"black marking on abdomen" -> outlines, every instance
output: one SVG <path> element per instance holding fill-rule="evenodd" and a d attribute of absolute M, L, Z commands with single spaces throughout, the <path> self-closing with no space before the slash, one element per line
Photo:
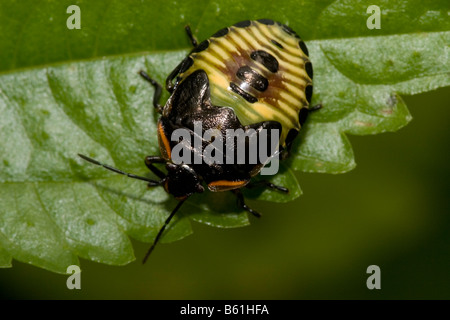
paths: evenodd
<path fill-rule="evenodd" d="M 299 122 L 302 127 L 305 122 L 309 113 L 309 110 L 306 108 L 304 107 L 300 109 L 299 114 Z"/>
<path fill-rule="evenodd" d="M 261 92 L 265 91 L 267 88 L 269 84 L 268 80 L 257 72 L 251 68 L 247 66 L 242 66 L 244 67 L 239 68 L 236 74 L 237 78 L 241 79 L 240 80 L 244 81 L 249 85 L 255 89 Z"/>
<path fill-rule="evenodd" d="M 281 26 L 283 30 L 284 31 L 288 34 L 297 38 L 300 38 L 293 29 L 286 25 L 282 24 L 281 25 Z"/>
<path fill-rule="evenodd" d="M 311 84 L 308 84 L 305 89 L 305 93 L 306 99 L 308 102 L 309 103 L 311 103 L 312 94 L 313 90 L 313 88 Z"/>
<path fill-rule="evenodd" d="M 281 49 L 285 49 L 284 48 L 280 43 L 273 39 L 271 39 L 271 42 L 279 48 Z"/>
<path fill-rule="evenodd" d="M 259 62 L 270 71 L 273 73 L 277 73 L 279 65 L 277 59 L 273 56 L 267 52 L 262 50 L 257 50 L 259 51 L 253 51 L 250 56 L 252 60 Z"/>
<path fill-rule="evenodd" d="M 251 25 L 251 21 L 250 20 L 247 20 L 239 22 L 233 25 L 236 27 L 241 28 L 249 27 Z"/>
<path fill-rule="evenodd" d="M 253 103 L 257 102 L 257 98 L 243 90 L 239 86 L 232 82 L 230 82 L 230 87 L 232 91 L 238 94 L 242 97 L 247 101 L 251 103 Z"/>
<path fill-rule="evenodd" d="M 295 129 L 291 129 L 288 133 L 286 137 L 285 142 L 288 148 L 289 148 L 292 143 L 298 135 L 299 133 L 299 131 Z"/>
<path fill-rule="evenodd" d="M 273 25 L 275 23 L 274 20 L 268 19 L 258 19 L 260 20 L 256 20 L 259 22 L 266 25 Z"/>
<path fill-rule="evenodd" d="M 306 56 L 309 56 L 309 53 L 305 43 L 301 40 L 299 42 L 299 46 L 300 48 Z"/>
<path fill-rule="evenodd" d="M 227 27 L 225 28 L 224 28 L 218 31 L 213 35 L 211 36 L 217 38 L 224 36 L 229 33 L 229 28 Z"/>
<path fill-rule="evenodd" d="M 308 60 L 305 64 L 305 69 L 310 79 L 313 79 L 313 72 L 312 63 L 309 61 Z"/>

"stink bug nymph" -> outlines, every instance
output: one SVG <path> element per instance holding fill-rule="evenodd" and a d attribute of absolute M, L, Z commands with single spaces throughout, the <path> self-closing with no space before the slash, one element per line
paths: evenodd
<path fill-rule="evenodd" d="M 231 191 L 236 195 L 239 206 L 259 218 L 260 214 L 246 205 L 241 188 L 259 185 L 287 193 L 288 189 L 263 180 L 256 182 L 251 181 L 263 168 L 266 162 L 260 159 L 252 162 L 250 153 L 259 150 L 252 147 L 248 135 L 243 145 L 246 157 L 242 162 L 225 161 L 225 154 L 219 154 L 219 161 L 211 162 L 204 159 L 204 153 L 214 140 L 201 138 L 199 147 L 187 148 L 189 159 L 197 157 L 205 162 L 174 161 L 173 154 L 181 141 L 172 140 L 172 134 L 179 129 L 184 129 L 190 139 L 196 137 L 196 124 L 201 123 L 201 134 L 213 129 L 217 138 L 227 142 L 229 129 L 252 132 L 253 136 L 262 137 L 262 133 L 269 132 L 265 138 L 270 140 L 276 132 L 278 152 L 282 158 L 286 157 L 308 113 L 321 107 L 311 107 L 313 69 L 309 59 L 306 45 L 294 31 L 287 26 L 269 19 L 261 19 L 254 21 L 243 21 L 222 29 L 203 42 L 198 44 L 187 25 L 186 30 L 194 48 L 167 77 L 165 87 L 171 96 L 163 107 L 159 102 L 163 88 L 142 70 L 138 73 L 154 87 L 153 105 L 161 115 L 156 126 L 161 156 L 146 156 L 145 164 L 158 180 L 127 173 L 80 154 L 83 159 L 117 173 L 147 182 L 148 186 L 162 186 L 179 201 L 163 225 L 143 260 L 144 264 L 172 218 L 185 201 L 193 194 L 204 192 L 206 188 L 213 192 Z M 155 167 L 157 163 L 165 164 L 166 173 Z M 232 140 L 232 151 L 239 151 Z"/>

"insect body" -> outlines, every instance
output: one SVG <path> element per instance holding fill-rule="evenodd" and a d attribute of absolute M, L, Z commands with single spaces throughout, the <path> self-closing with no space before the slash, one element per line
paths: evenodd
<path fill-rule="evenodd" d="M 155 180 L 126 173 L 85 156 L 79 155 L 84 159 L 118 173 L 148 182 L 149 186 L 161 186 L 180 201 L 161 228 L 144 260 L 146 261 L 171 219 L 187 198 L 193 194 L 204 192 L 205 186 L 212 192 L 232 191 L 237 197 L 240 206 L 256 216 L 260 215 L 246 205 L 240 188 L 253 186 L 251 179 L 261 171 L 267 161 L 249 161 L 251 153 L 266 148 L 260 145 L 254 150 L 251 145 L 252 137 L 263 137 L 263 132 L 268 134 L 263 138 L 270 140 L 276 132 L 277 141 L 282 157 L 287 154 L 309 111 L 318 108 L 310 108 L 313 72 L 306 45 L 292 29 L 272 20 L 263 19 L 255 21 L 244 21 L 218 31 L 210 38 L 198 44 L 188 26 L 186 29 L 194 48 L 184 60 L 171 72 L 166 81 L 166 89 L 172 94 L 164 106 L 159 104 L 162 88 L 143 71 L 139 73 L 155 87 L 153 101 L 154 106 L 161 115 L 157 127 L 161 156 L 147 156 L 144 163 L 160 180 Z M 237 162 L 237 143 L 231 142 L 232 157 L 227 159 L 227 154 L 215 149 L 215 162 L 206 161 L 204 152 L 218 139 L 229 142 L 228 134 L 230 130 L 248 133 L 244 141 L 245 159 Z M 178 128 L 188 132 L 182 143 L 190 142 L 184 150 L 190 159 L 196 158 L 201 160 L 176 162 L 173 155 L 181 140 L 171 139 Z M 258 184 L 284 192 L 289 191 L 262 179 Z M 214 129 L 215 135 L 206 140 L 202 134 Z M 165 163 L 167 174 L 156 167 L 155 163 Z M 201 123 L 201 138 L 194 126 Z M 191 142 L 197 138 L 201 143 L 195 147 Z"/>

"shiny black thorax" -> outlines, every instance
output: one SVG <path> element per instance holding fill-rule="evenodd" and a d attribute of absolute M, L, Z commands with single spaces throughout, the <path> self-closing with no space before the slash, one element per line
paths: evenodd
<path fill-rule="evenodd" d="M 209 129 L 218 129 L 222 136 L 222 141 L 226 143 L 226 129 L 241 129 L 245 131 L 253 128 L 258 136 L 262 129 L 267 129 L 267 138 L 270 142 L 270 137 L 271 129 L 281 130 L 281 125 L 275 121 L 266 121 L 246 126 L 242 125 L 232 108 L 212 105 L 210 95 L 208 75 L 202 70 L 197 70 L 174 88 L 174 91 L 164 107 L 162 115 L 159 121 L 164 134 L 170 145 L 171 151 L 179 141 L 171 141 L 171 137 L 174 130 L 181 128 L 189 130 L 191 134 L 190 149 L 192 162 L 187 165 L 193 169 L 201 179 L 207 183 L 220 180 L 235 181 L 250 180 L 251 177 L 257 174 L 264 165 L 258 157 L 257 163 L 250 164 L 248 160 L 250 149 L 248 143 L 250 142 L 246 140 L 245 151 L 246 159 L 244 164 L 238 164 L 235 158 L 233 164 L 228 164 L 225 158 L 225 153 L 224 151 L 222 164 L 214 163 L 208 164 L 204 161 L 200 164 L 193 163 L 193 159 L 194 153 L 199 153 L 203 156 L 204 149 L 212 142 L 202 139 L 202 147 L 199 149 L 194 147 L 194 126 L 195 122 L 200 122 L 202 127 L 202 134 Z M 160 146 L 162 154 L 167 154 L 166 146 Z M 237 149 L 233 154 L 237 156 Z M 235 149 L 238 144 L 234 144 Z"/>

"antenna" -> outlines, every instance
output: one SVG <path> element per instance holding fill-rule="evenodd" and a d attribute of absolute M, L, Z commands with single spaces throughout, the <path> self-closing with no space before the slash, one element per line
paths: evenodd
<path fill-rule="evenodd" d="M 153 180 L 146 177 L 140 176 L 125 172 L 116 168 L 100 162 L 96 160 L 81 154 L 77 155 L 86 161 L 91 163 L 102 167 L 113 172 L 123 175 L 127 176 L 127 177 L 148 182 L 150 186 L 157 186 L 161 184 L 164 179 L 160 181 Z M 152 245 L 146 254 L 144 258 L 142 263 L 144 264 L 154 249 L 160 238 L 173 217 L 188 197 L 186 197 L 179 201 L 177 205 L 166 220 L 164 224 L 159 231 Z"/>
<path fill-rule="evenodd" d="M 124 175 L 130 178 L 131 178 L 144 181 L 149 182 L 149 185 L 153 186 L 157 186 L 161 184 L 159 181 L 153 180 L 146 177 L 140 176 L 122 171 L 106 164 L 104 164 L 94 159 L 93 159 L 81 154 L 78 154 L 78 156 L 87 161 L 96 165 L 103 167 L 108 170 L 112 171 L 116 173 Z"/>

